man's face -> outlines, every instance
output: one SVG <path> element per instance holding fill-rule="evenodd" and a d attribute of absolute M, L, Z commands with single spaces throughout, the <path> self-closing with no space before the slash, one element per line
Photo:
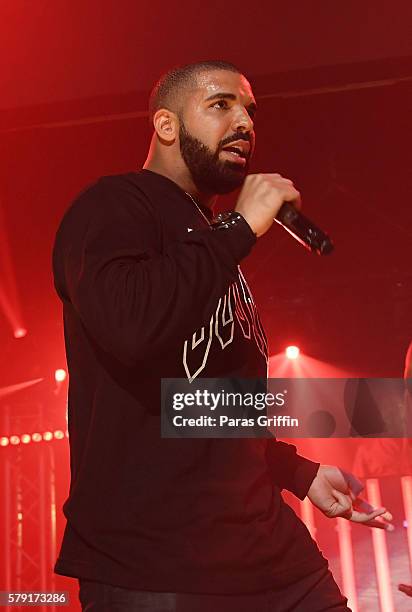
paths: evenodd
<path fill-rule="evenodd" d="M 242 185 L 249 171 L 249 162 L 254 149 L 255 137 L 253 126 L 253 118 L 256 108 L 256 103 L 250 85 L 243 75 L 223 70 L 201 73 L 197 80 L 198 86 L 187 95 L 182 111 L 179 115 L 180 123 L 180 151 L 196 186 L 202 193 L 221 194 L 230 192 Z"/>

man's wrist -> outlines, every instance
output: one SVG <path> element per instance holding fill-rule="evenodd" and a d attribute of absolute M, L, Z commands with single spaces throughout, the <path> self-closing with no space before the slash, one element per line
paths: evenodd
<path fill-rule="evenodd" d="M 248 223 L 243 216 L 239 212 L 235 210 L 229 211 L 224 211 L 215 216 L 211 223 L 211 228 L 214 230 L 230 230 L 231 228 L 240 227 L 247 230 L 255 237 L 256 237 L 252 229 Z"/>

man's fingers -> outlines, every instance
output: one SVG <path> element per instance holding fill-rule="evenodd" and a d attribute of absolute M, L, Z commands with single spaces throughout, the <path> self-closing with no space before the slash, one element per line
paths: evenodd
<path fill-rule="evenodd" d="M 361 523 L 367 526 L 372 527 L 383 529 L 389 531 L 393 531 L 394 527 L 389 523 L 387 523 L 382 520 L 375 520 L 379 517 L 382 519 L 386 515 L 391 518 L 385 520 L 392 520 L 392 516 L 388 513 L 387 513 L 385 508 L 379 508 L 374 511 L 369 513 L 359 512 L 358 510 L 354 510 L 350 519 L 353 522 Z"/>
<path fill-rule="evenodd" d="M 381 529 L 390 532 L 394 531 L 395 527 L 392 524 L 383 522 L 384 521 L 376 520 L 373 520 L 362 523 L 362 525 L 368 527 Z"/>
<path fill-rule="evenodd" d="M 299 192 L 295 189 L 293 181 L 284 177 L 278 173 L 272 173 L 265 176 L 271 177 L 271 178 L 275 187 L 285 186 L 290 188 L 289 193 L 285 193 L 285 200 L 293 205 L 297 210 L 301 210 L 302 206 L 301 197 Z"/>
<path fill-rule="evenodd" d="M 358 498 L 352 502 L 355 509 L 362 513 L 367 514 L 371 514 L 375 512 L 379 512 L 378 516 L 379 516 L 384 520 L 389 522 L 393 520 L 393 515 L 383 507 L 376 509 L 368 502 L 362 498 Z"/>
<path fill-rule="evenodd" d="M 349 496 L 342 493 L 336 489 L 332 489 L 332 493 L 336 500 L 331 509 L 331 516 L 336 517 L 341 517 L 349 519 L 352 517 L 353 510 L 351 500 Z"/>
<path fill-rule="evenodd" d="M 355 509 L 363 513 L 369 514 L 375 511 L 374 507 L 367 501 L 361 498 L 357 498 L 353 500 L 353 505 Z M 391 513 L 384 508 L 382 508 L 383 511 L 381 515 L 381 518 L 386 521 L 392 521 L 393 517 Z"/>
<path fill-rule="evenodd" d="M 393 520 L 393 515 L 384 508 L 376 509 L 367 501 L 357 496 L 364 490 L 364 485 L 352 474 L 340 468 L 339 468 L 349 488 L 349 494 L 353 504 L 354 511 L 350 519 L 355 522 L 360 522 L 369 526 L 376 527 L 390 531 L 394 529 L 393 526 L 387 524 L 382 521 L 387 521 L 389 522 Z M 378 517 L 380 517 L 381 521 L 373 520 Z"/>
<path fill-rule="evenodd" d="M 365 522 L 373 520 L 379 516 L 383 515 L 381 514 L 386 510 L 382 509 L 378 509 L 374 511 L 369 513 L 360 512 L 356 510 L 353 511 L 352 514 L 351 520 L 354 522 L 360 522 L 365 523 Z"/>
<path fill-rule="evenodd" d="M 302 206 L 302 200 L 300 195 L 298 191 L 297 193 L 297 197 L 293 197 L 293 200 L 290 201 L 291 204 L 293 204 L 294 208 L 299 211 L 301 210 Z"/>
<path fill-rule="evenodd" d="M 361 498 L 358 497 L 352 501 L 355 508 L 361 512 L 366 513 L 370 513 L 374 511 L 374 507 L 367 501 Z"/>

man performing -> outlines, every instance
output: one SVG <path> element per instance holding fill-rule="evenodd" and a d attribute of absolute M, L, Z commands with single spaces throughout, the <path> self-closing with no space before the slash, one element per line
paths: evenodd
<path fill-rule="evenodd" d="M 339 468 L 320 465 L 297 455 L 295 447 L 269 439 L 162 439 L 160 435 L 160 378 L 265 378 L 267 369 L 266 340 L 253 300 L 238 264 L 252 249 L 257 239 L 269 230 L 283 202 L 299 203 L 299 194 L 291 181 L 277 174 L 248 175 L 249 162 L 255 146 L 253 119 L 257 107 L 249 82 L 233 65 L 222 62 L 205 62 L 178 68 L 161 77 L 150 98 L 150 113 L 154 131 L 147 160 L 142 171 L 102 178 L 80 195 L 65 216 L 57 234 L 53 257 L 55 285 L 64 307 L 65 339 L 70 378 L 69 421 L 72 478 L 69 497 L 63 509 L 68 522 L 55 572 L 78 578 L 83 611 L 227 612 L 348 610 L 345 599 L 340 593 L 323 558 L 304 525 L 281 497 L 283 487 L 302 499 L 306 496 L 329 517 L 340 516 L 384 529 L 391 517 L 383 508 L 372 511 L 355 498 Z M 234 212 L 213 220 L 213 208 L 217 195 L 230 192 L 243 185 Z"/>

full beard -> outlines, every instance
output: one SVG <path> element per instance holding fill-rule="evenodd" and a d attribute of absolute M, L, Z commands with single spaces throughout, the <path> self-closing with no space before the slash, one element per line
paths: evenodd
<path fill-rule="evenodd" d="M 182 120 L 179 133 L 181 155 L 189 170 L 193 181 L 199 192 L 211 194 L 223 194 L 231 192 L 243 185 L 249 169 L 248 159 L 244 166 L 228 160 L 223 161 L 219 159 L 220 148 L 219 146 L 214 154 L 204 143 L 189 134 L 184 125 Z"/>

